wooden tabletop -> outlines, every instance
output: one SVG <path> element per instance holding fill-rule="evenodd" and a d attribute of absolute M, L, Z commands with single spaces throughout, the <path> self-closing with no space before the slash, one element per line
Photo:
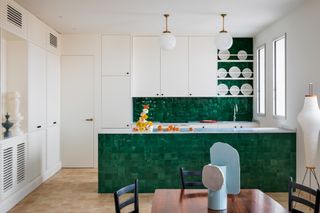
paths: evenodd
<path fill-rule="evenodd" d="M 251 213 L 267 213 L 271 212 L 284 213 L 288 213 L 288 211 L 277 202 L 270 197 L 268 195 L 257 189 L 242 189 L 239 195 L 235 196 L 228 196 L 228 204 L 227 211 L 214 211 L 208 209 L 208 190 L 188 189 L 183 190 L 181 189 L 157 189 L 155 192 L 152 204 L 152 213 L 206 213 L 204 212 L 213 213 L 220 212 L 237 213 L 241 213 L 246 212 Z"/>

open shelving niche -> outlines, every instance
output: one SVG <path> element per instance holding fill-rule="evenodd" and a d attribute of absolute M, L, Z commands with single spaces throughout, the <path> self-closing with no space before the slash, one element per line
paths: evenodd
<path fill-rule="evenodd" d="M 251 45 L 245 42 L 241 42 L 242 38 L 234 38 L 234 44 L 229 50 L 230 54 L 228 59 L 221 59 L 219 56 L 219 50 L 217 56 L 218 66 L 218 70 L 223 67 L 227 71 L 227 75 L 223 78 L 219 77 L 219 72 L 217 72 L 217 86 L 224 84 L 228 86 L 227 94 L 220 94 L 218 88 L 218 97 L 232 97 L 236 98 L 243 97 L 253 97 L 254 90 L 253 89 L 254 72 L 253 71 L 253 51 Z M 244 84 L 250 84 L 252 88 L 252 91 L 250 95 L 244 95 L 241 91 L 241 86 Z M 230 68 L 234 66 L 240 68 L 240 73 L 239 77 L 232 77 L 229 73 Z M 244 60 L 239 59 L 237 53 L 242 50 L 245 50 L 247 53 L 247 58 Z M 251 76 L 248 78 L 242 76 L 242 72 L 245 68 L 249 68 L 252 72 Z M 230 93 L 230 89 L 232 86 L 236 86 L 239 88 L 239 92 L 237 95 L 233 95 Z"/>

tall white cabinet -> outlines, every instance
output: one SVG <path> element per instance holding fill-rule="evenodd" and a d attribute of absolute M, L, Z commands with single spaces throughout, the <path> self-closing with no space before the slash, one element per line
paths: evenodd
<path fill-rule="evenodd" d="M 102 69 L 101 84 L 102 90 L 101 90 L 102 128 L 130 128 L 132 120 L 131 83 L 131 37 L 126 35 L 102 35 Z"/>

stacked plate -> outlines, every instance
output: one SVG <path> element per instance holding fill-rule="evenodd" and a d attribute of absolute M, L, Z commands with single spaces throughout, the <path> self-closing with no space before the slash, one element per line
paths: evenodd
<path fill-rule="evenodd" d="M 225 84 L 219 84 L 217 88 L 218 94 L 221 95 L 222 95 L 222 96 L 227 94 L 229 90 L 227 85 Z"/>
<path fill-rule="evenodd" d="M 230 91 L 230 92 L 232 96 L 237 96 L 239 94 L 240 90 L 238 86 L 235 85 L 231 86 Z"/>
<path fill-rule="evenodd" d="M 242 70 L 242 74 L 244 78 L 251 78 L 253 73 L 251 69 L 250 68 L 246 68 Z"/>
<path fill-rule="evenodd" d="M 247 56 L 247 52 L 243 50 L 240 50 L 237 55 L 238 59 L 241 60 L 246 60 L 248 55 Z"/>
<path fill-rule="evenodd" d="M 228 60 L 230 56 L 230 52 L 227 50 L 223 50 L 225 51 L 219 51 L 219 54 L 218 55 L 221 60 Z"/>
<path fill-rule="evenodd" d="M 246 83 L 242 85 L 241 88 L 241 93 L 246 96 L 251 95 L 253 91 L 253 89 L 251 85 L 247 83 Z"/>
<path fill-rule="evenodd" d="M 218 75 L 217 73 L 218 78 L 226 78 L 227 74 L 227 70 L 223 68 L 220 68 L 218 71 Z"/>
<path fill-rule="evenodd" d="M 229 69 L 229 74 L 231 77 L 232 78 L 238 78 L 240 76 L 241 72 L 241 71 L 238 67 L 234 66 Z"/>

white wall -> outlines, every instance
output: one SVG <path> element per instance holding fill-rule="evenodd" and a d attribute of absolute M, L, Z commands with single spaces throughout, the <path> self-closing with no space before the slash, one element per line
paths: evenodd
<path fill-rule="evenodd" d="M 263 44 L 266 44 L 266 85 L 267 89 L 266 100 L 266 117 L 259 117 L 254 113 L 254 118 L 260 121 L 261 126 L 282 126 L 292 128 L 297 128 L 297 116 L 302 108 L 304 101 L 304 96 L 308 90 L 308 83 L 314 83 L 314 93 L 320 95 L 320 30 L 318 22 L 320 19 L 320 1 L 316 0 L 310 0 L 285 17 L 273 24 L 263 31 L 257 34 L 254 38 L 254 51 Z M 287 32 L 287 120 L 281 120 L 273 119 L 272 112 L 272 87 L 272 41 Z M 301 131 L 298 127 L 297 137 L 297 173 L 298 181 L 302 180 L 305 168 L 304 150 Z M 256 111 L 256 97 L 254 103 L 254 111 Z"/>
<path fill-rule="evenodd" d="M 94 96 L 95 94 L 94 101 L 94 167 L 97 167 L 98 163 L 98 133 L 100 125 L 101 99 L 101 34 L 66 34 L 62 36 L 62 55 L 89 55 L 93 56 L 95 61 L 94 64 L 95 68 L 94 69 Z"/>

